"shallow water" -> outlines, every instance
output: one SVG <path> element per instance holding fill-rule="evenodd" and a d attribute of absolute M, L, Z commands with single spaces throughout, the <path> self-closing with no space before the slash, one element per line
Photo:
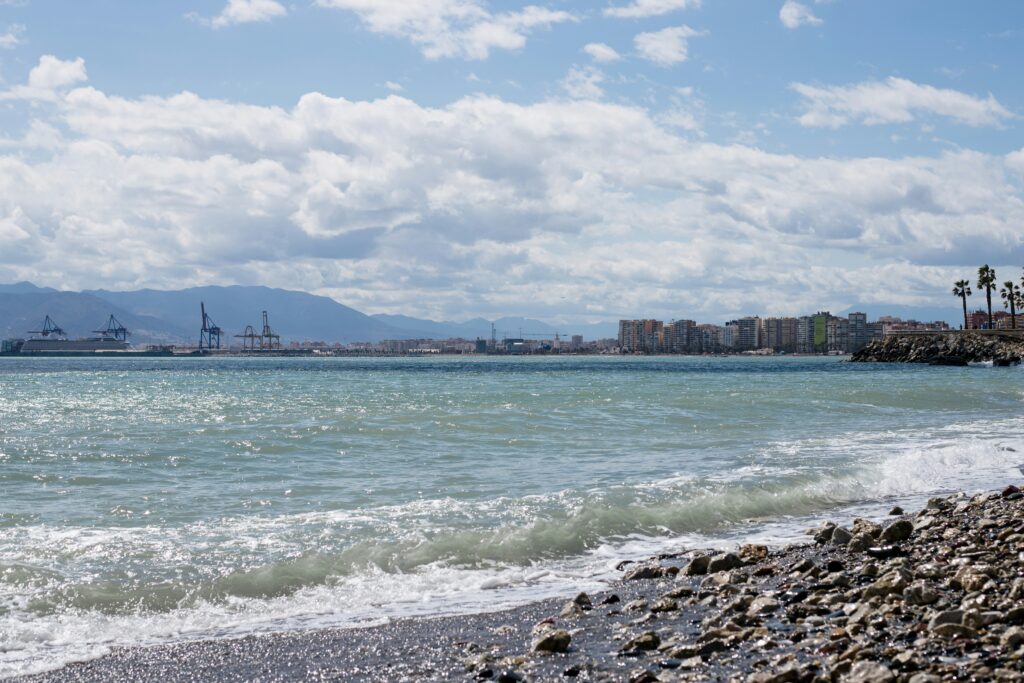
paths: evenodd
<path fill-rule="evenodd" d="M 601 582 L 622 557 L 685 546 L 727 545 L 739 538 L 792 539 L 814 517 L 880 513 L 895 501 L 910 504 L 937 492 L 994 488 L 1019 477 L 1024 457 L 1024 371 L 1013 369 L 848 364 L 833 358 L 567 358 L 0 360 L 0 676 L 43 670 L 106 652 L 110 646 L 295 628 L 373 623 L 398 616 L 492 609 Z"/>

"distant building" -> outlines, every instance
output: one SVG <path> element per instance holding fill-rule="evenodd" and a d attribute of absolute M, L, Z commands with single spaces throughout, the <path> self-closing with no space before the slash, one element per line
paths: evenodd
<path fill-rule="evenodd" d="M 734 347 L 739 351 L 754 350 L 761 347 L 761 342 L 760 335 L 761 327 L 759 318 L 755 317 L 745 317 L 737 321 L 737 335 Z"/>
<path fill-rule="evenodd" d="M 691 320 L 676 320 L 671 323 L 669 327 L 671 343 L 668 350 L 674 353 L 685 353 L 699 351 L 699 339 L 697 339 L 697 325 L 695 321 Z"/>
<path fill-rule="evenodd" d="M 850 349 L 849 332 L 849 320 L 838 317 L 830 317 L 826 322 L 826 339 L 827 351 L 830 353 L 848 353 Z"/>
<path fill-rule="evenodd" d="M 871 340 L 873 336 L 873 332 L 867 320 L 867 314 L 860 312 L 854 312 L 849 314 L 848 319 L 848 352 L 853 353 L 863 349 Z"/>
<path fill-rule="evenodd" d="M 789 353 L 797 351 L 797 341 L 798 319 L 791 317 L 769 318 L 761 319 L 761 347 L 772 349 L 777 352 L 785 352 Z"/>
<path fill-rule="evenodd" d="M 663 350 L 664 326 L 663 321 L 648 319 L 641 320 L 619 320 L 619 347 L 623 353 L 657 353 Z"/>
<path fill-rule="evenodd" d="M 571 340 L 570 347 L 571 351 L 576 352 L 580 351 L 583 346 L 583 335 L 572 335 Z"/>

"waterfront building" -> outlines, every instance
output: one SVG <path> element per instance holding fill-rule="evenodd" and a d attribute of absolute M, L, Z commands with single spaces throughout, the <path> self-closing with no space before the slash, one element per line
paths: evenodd
<path fill-rule="evenodd" d="M 719 345 L 726 349 L 735 349 L 738 341 L 738 321 L 727 321 L 725 326 L 721 328 L 719 338 Z"/>
<path fill-rule="evenodd" d="M 827 352 L 832 353 L 848 353 L 850 349 L 849 334 L 849 320 L 837 317 L 830 317 L 826 323 Z"/>
<path fill-rule="evenodd" d="M 766 318 L 761 320 L 761 347 L 771 349 L 777 352 L 784 352 L 791 353 L 797 351 L 798 319 L 793 317 L 782 317 L 780 318 Z"/>
<path fill-rule="evenodd" d="M 862 312 L 851 312 L 848 317 L 848 352 L 852 353 L 863 349 L 871 340 L 873 336 L 872 331 L 867 320 L 867 314 Z"/>
<path fill-rule="evenodd" d="M 641 320 L 619 320 L 619 347 L 623 353 L 658 353 L 663 349 L 664 325 L 663 321 L 648 319 Z"/>
<path fill-rule="evenodd" d="M 696 339 L 697 325 L 695 321 L 691 320 L 677 320 L 672 322 L 667 330 L 671 334 L 667 335 L 670 339 L 667 350 L 673 353 L 685 353 L 695 351 L 694 346 L 699 346 L 699 340 Z"/>
<path fill-rule="evenodd" d="M 755 317 L 745 317 L 737 321 L 737 336 L 735 340 L 735 348 L 741 351 L 754 350 L 761 347 L 760 329 L 761 327 L 759 318 Z"/>

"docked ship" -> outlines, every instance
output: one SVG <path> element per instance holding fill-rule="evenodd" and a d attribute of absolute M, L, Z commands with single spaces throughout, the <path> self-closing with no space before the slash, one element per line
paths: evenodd
<path fill-rule="evenodd" d="M 47 314 L 40 329 L 28 332 L 33 336 L 27 339 L 13 339 L 4 341 L 1 351 L 4 355 L 96 355 L 104 353 L 131 352 L 131 348 L 127 341 L 130 331 L 117 320 L 115 316 L 111 315 L 104 329 L 92 331 L 99 336 L 69 340 L 64 330 Z"/>

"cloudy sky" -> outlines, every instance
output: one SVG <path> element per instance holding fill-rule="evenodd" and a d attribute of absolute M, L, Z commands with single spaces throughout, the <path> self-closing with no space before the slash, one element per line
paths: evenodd
<path fill-rule="evenodd" d="M 180 0 L 176 2 L 1 0 L 0 13 L 0 283 L 24 280 L 61 288 L 174 288 L 202 284 L 261 284 L 323 293 L 361 310 L 454 319 L 522 314 L 570 323 L 647 316 L 717 321 L 741 314 L 791 314 L 863 304 L 880 315 L 888 305 L 947 306 L 954 320 L 959 306 L 949 293 L 952 282 L 989 261 L 1003 277 L 1020 278 L 1024 257 L 1024 4 L 1016 0 L 597 0 Z"/>

